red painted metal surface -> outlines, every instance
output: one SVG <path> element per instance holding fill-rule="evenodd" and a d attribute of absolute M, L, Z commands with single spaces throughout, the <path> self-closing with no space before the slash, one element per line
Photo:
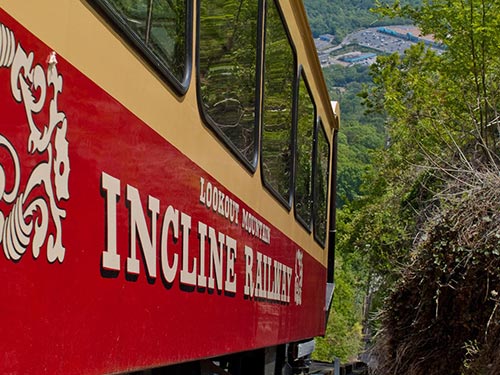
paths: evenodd
<path fill-rule="evenodd" d="M 0 9 L 2 44 L 0 50 L 0 213 L 0 372 L 15 374 L 42 373 L 58 374 L 79 373 L 110 373 L 197 359 L 292 341 L 321 334 L 324 326 L 325 268 L 214 179 L 132 114 L 60 56 L 50 56 L 52 50 Z"/>

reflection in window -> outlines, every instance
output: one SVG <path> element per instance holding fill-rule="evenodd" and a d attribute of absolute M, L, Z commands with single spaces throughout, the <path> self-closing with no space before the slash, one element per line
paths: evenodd
<path fill-rule="evenodd" d="M 314 216 L 315 236 L 320 242 L 324 244 L 326 240 L 327 226 L 328 189 L 329 171 L 330 151 L 328 142 L 321 122 L 319 122 L 319 128 L 317 131 L 317 149 L 315 163 L 316 166 L 314 180 Z"/>
<path fill-rule="evenodd" d="M 301 75 L 299 83 L 298 103 L 297 112 L 297 121 L 296 169 L 295 182 L 295 207 L 297 215 L 308 228 L 311 225 L 312 215 L 312 171 L 313 137 L 315 121 L 315 108 L 309 91 L 303 76 Z"/>
<path fill-rule="evenodd" d="M 186 40 L 187 4 L 187 0 L 108 0 L 102 2 L 107 4 L 106 9 L 112 12 L 113 16 L 118 18 L 129 27 L 128 32 L 132 32 L 147 48 L 170 72 L 179 82 L 183 81 L 186 71 L 186 57 L 187 53 Z"/>
<path fill-rule="evenodd" d="M 205 115 L 210 123 L 216 130 L 249 164 L 253 165 L 256 153 L 256 140 L 257 130 L 256 126 L 257 80 L 257 53 L 259 0 L 200 0 L 199 48 L 200 95 Z"/>
<path fill-rule="evenodd" d="M 118 15 L 120 15 L 127 24 L 136 34 L 140 36 L 141 40 L 146 40 L 146 25 L 148 17 L 148 8 L 149 0 L 138 0 L 134 1 L 118 0 L 109 0 L 110 4 L 114 7 L 114 9 Z"/>
<path fill-rule="evenodd" d="M 263 100 L 262 163 L 262 172 L 266 183 L 284 202 L 289 203 L 292 163 L 291 145 L 292 115 L 292 106 L 295 59 L 285 28 L 276 5 L 274 1 L 267 1 L 265 48 L 264 87 Z"/>

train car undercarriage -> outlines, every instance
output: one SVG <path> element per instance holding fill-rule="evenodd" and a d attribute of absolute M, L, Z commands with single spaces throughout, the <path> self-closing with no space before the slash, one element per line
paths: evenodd
<path fill-rule="evenodd" d="M 245 352 L 237 353 L 214 358 L 157 368 L 126 373 L 125 375 L 286 375 L 305 374 L 309 373 L 308 359 L 311 353 L 307 350 L 304 352 L 299 349 L 302 344 L 296 343 L 292 343 Z M 303 356 L 297 359 L 297 355 Z"/>

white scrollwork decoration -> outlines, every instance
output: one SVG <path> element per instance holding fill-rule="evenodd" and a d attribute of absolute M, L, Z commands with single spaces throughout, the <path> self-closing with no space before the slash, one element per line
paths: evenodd
<path fill-rule="evenodd" d="M 294 300 L 296 305 L 301 305 L 302 303 L 302 298 L 303 276 L 303 253 L 301 250 L 297 250 L 296 254 L 295 267 L 295 287 Z"/>
<path fill-rule="evenodd" d="M 69 200 L 69 179 L 70 167 L 68 150 L 66 114 L 58 109 L 58 97 L 63 88 L 63 77 L 57 72 L 55 52 L 49 55 L 47 73 L 40 64 L 34 65 L 34 52 L 27 53 L 20 44 L 16 44 L 15 33 L 0 23 L 0 68 L 10 68 L 10 84 L 12 95 L 16 102 L 24 105 L 29 134 L 26 151 L 29 155 L 46 157 L 36 165 L 27 176 L 24 191 L 20 191 L 22 176 L 19 152 L 4 135 L 0 133 L 0 148 L 6 150 L 14 167 L 12 173 L 7 174 L 4 165 L 0 164 L 0 202 L 6 203 L 7 209 L 0 209 L 0 241 L 6 258 L 13 261 L 19 261 L 31 244 L 32 254 L 35 259 L 39 257 L 42 248 L 46 248 L 47 260 L 51 263 L 56 261 L 63 262 L 65 255 L 65 249 L 62 238 L 62 221 L 66 216 L 66 211 L 62 206 L 62 200 Z M 48 122 L 40 125 L 38 116 L 46 109 L 48 99 Z M 7 186 L 12 186 L 11 190 L 7 192 Z"/>

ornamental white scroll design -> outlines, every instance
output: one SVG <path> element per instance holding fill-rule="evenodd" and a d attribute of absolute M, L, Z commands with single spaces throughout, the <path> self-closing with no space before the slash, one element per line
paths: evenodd
<path fill-rule="evenodd" d="M 51 264 L 56 261 L 63 262 L 65 253 L 62 236 L 62 220 L 67 216 L 62 201 L 69 199 L 69 181 L 70 167 L 68 151 L 69 144 L 66 138 L 68 124 L 65 113 L 58 109 L 58 97 L 63 91 L 63 76 L 57 72 L 55 52 L 51 54 L 47 60 L 47 73 L 40 64 L 34 64 L 34 52 L 27 53 L 16 40 L 13 32 L 0 23 L 0 68 L 10 69 L 10 87 L 14 100 L 24 106 L 29 133 L 26 152 L 30 156 L 41 157 L 45 159 L 37 164 L 28 174 L 24 191 L 20 189 L 22 179 L 20 157 L 22 150 L 17 150 L 9 140 L 0 132 L 0 148 L 7 152 L 11 160 L 0 162 L 0 203 L 4 203 L 7 208 L 0 208 L 0 242 L 6 259 L 18 262 L 31 244 L 32 254 L 35 259 L 39 257 L 41 249 L 45 246 L 47 259 Z M 7 162 L 14 165 L 13 172 L 7 173 L 5 167 Z M 48 118 L 47 123 L 40 124 L 40 118 Z"/>
<path fill-rule="evenodd" d="M 302 303 L 302 298 L 303 276 L 303 253 L 299 248 L 296 253 L 295 266 L 295 287 L 294 300 L 296 305 L 301 305 Z"/>

